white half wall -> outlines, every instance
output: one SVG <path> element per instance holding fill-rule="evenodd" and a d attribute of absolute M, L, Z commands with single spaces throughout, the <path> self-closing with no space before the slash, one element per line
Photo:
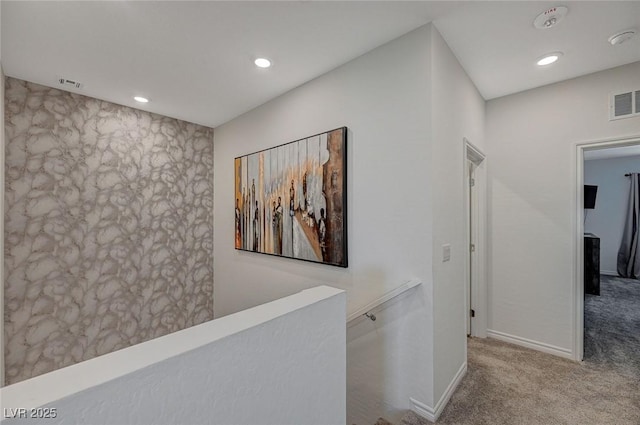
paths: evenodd
<path fill-rule="evenodd" d="M 361 406 L 349 412 L 365 411 L 378 416 L 409 408 L 409 398 L 414 397 L 426 403 L 433 403 L 432 310 L 432 229 L 430 92 L 430 25 L 413 31 L 295 89 L 217 128 L 214 137 L 214 229 L 214 311 L 218 317 L 322 283 L 327 283 L 347 291 L 349 313 L 356 310 L 412 278 L 423 281 L 409 312 L 415 332 L 401 334 L 401 340 L 382 333 L 370 335 L 376 340 L 374 346 L 383 353 L 396 353 L 382 364 L 373 364 L 370 368 L 383 368 L 380 372 L 354 365 L 364 359 L 348 357 L 348 377 L 363 383 L 360 395 L 351 395 Z M 348 127 L 348 202 L 349 267 L 347 269 L 234 250 L 234 158 L 342 126 Z M 365 389 L 379 384 L 373 380 L 380 374 L 384 376 L 385 391 L 383 400 L 368 397 Z M 402 373 L 388 362 L 401 361 L 408 367 Z M 366 423 L 362 417 L 349 416 L 348 423 Z"/>
<path fill-rule="evenodd" d="M 3 424 L 152 424 L 156 425 L 202 424 L 345 425 L 346 416 L 346 393 L 345 389 L 346 357 L 345 339 L 346 299 L 343 291 L 322 285 L 285 298 L 42 375 L 0 389 L 3 415 Z M 55 419 L 30 418 L 31 413 L 51 414 L 55 408 Z"/>
<path fill-rule="evenodd" d="M 485 102 L 437 30 L 433 26 L 432 37 L 432 100 L 433 161 L 431 171 L 433 186 L 433 221 L 434 335 L 435 376 L 434 387 L 434 406 L 447 404 L 440 402 L 450 384 L 466 362 L 466 323 L 467 313 L 465 299 L 465 256 L 469 254 L 466 245 L 464 199 L 464 175 L 463 166 L 466 155 L 463 139 L 467 139 L 480 149 L 484 149 Z M 445 243 L 451 245 L 451 259 L 444 263 L 442 248 Z"/>
<path fill-rule="evenodd" d="M 609 95 L 620 90 L 640 88 L 640 62 L 631 64 L 486 102 L 486 141 L 489 169 L 489 308 L 488 327 L 495 332 L 571 352 L 574 359 L 574 321 L 577 295 L 573 295 L 574 279 L 574 230 L 577 226 L 576 207 L 576 144 L 640 134 L 640 117 L 609 121 Z"/>
<path fill-rule="evenodd" d="M 622 238 L 627 211 L 629 197 L 630 179 L 624 175 L 631 172 L 640 172 L 640 155 L 632 156 L 584 161 L 584 184 L 589 185 L 598 185 L 595 209 L 588 210 L 585 223 L 585 232 L 593 233 L 600 238 L 600 272 L 606 274 L 617 275 L 617 256 Z"/>

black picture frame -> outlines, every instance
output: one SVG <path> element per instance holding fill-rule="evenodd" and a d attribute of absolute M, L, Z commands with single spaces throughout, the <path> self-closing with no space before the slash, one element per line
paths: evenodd
<path fill-rule="evenodd" d="M 234 158 L 234 182 L 235 214 L 234 245 L 236 250 L 247 251 L 348 268 L 347 216 L 347 126 L 332 130 Z"/>

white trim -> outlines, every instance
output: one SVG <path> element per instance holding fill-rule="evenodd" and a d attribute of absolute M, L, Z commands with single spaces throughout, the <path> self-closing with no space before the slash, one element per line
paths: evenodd
<path fill-rule="evenodd" d="M 572 220 L 574 220 L 574 256 L 573 260 L 574 264 L 574 280 L 571 291 L 571 296 L 573 300 L 573 330 L 572 334 L 573 360 L 582 361 L 584 349 L 584 289 L 583 278 L 584 244 L 584 221 L 580 218 L 583 213 L 584 193 L 583 189 L 584 181 L 584 150 L 577 145 L 574 160 L 575 178 L 576 184 L 573 188 L 575 196 L 571 198 L 574 200 Z"/>
<path fill-rule="evenodd" d="M 618 276 L 618 272 L 616 271 L 600 270 L 600 274 L 602 275 L 613 276 L 615 277 Z"/>
<path fill-rule="evenodd" d="M 570 359 L 574 359 L 571 349 L 564 348 L 517 336 L 489 329 L 487 331 L 487 336 L 491 338 L 521 346 L 543 352 L 565 358 Z"/>
<path fill-rule="evenodd" d="M 410 398 L 411 408 L 412 411 L 423 418 L 431 422 L 436 422 L 435 410 L 432 408 L 421 402 L 420 402 L 413 398 Z"/>
<path fill-rule="evenodd" d="M 470 247 L 469 232 L 469 223 L 467 219 L 469 214 L 469 192 L 467 160 L 472 161 L 476 166 L 474 175 L 476 200 L 475 211 L 477 215 L 475 219 L 476 225 L 474 230 L 476 242 L 474 273 L 477 280 L 470 285 L 469 266 L 469 256 L 465 254 L 465 315 L 470 314 L 470 309 L 475 310 L 475 317 L 471 319 L 471 336 L 486 338 L 488 310 L 487 301 L 487 279 L 486 275 L 487 251 L 487 170 L 487 160 L 485 154 L 467 139 L 463 137 L 463 182 L 465 225 L 465 239 L 466 247 Z M 468 305 L 470 286 L 471 294 L 471 306 Z M 468 317 L 465 317 L 465 324 L 468 323 Z"/>
<path fill-rule="evenodd" d="M 432 408 L 421 402 L 413 398 L 410 398 L 411 408 L 415 413 L 432 422 L 436 422 L 439 417 L 462 380 L 466 374 L 467 370 L 467 362 L 464 362 L 452 380 L 434 408 Z"/>
<path fill-rule="evenodd" d="M 469 264 L 470 259 L 470 255 L 466 248 L 470 243 L 470 232 L 469 228 L 471 220 L 470 216 L 471 212 L 470 207 L 471 190 L 469 182 L 471 178 L 471 172 L 470 161 L 467 153 L 464 158 L 463 167 L 464 176 L 463 179 L 463 200 L 464 230 L 465 239 L 464 258 L 464 286 L 465 290 L 464 301 L 465 329 L 468 336 L 474 330 L 473 319 L 470 313 L 473 295 L 471 285 L 471 268 Z"/>
<path fill-rule="evenodd" d="M 473 162 L 478 165 L 485 160 L 486 155 L 478 148 L 474 145 L 465 137 L 463 137 L 463 141 L 465 145 L 466 149 L 465 154 L 467 159 L 471 160 Z"/>
<path fill-rule="evenodd" d="M 584 295 L 583 274 L 584 262 L 583 246 L 584 223 L 581 218 L 583 214 L 583 192 L 582 188 L 584 184 L 584 152 L 588 151 L 640 144 L 640 135 L 629 135 L 614 138 L 591 141 L 578 142 L 574 145 L 575 151 L 572 164 L 575 171 L 575 177 L 572 183 L 574 194 L 572 219 L 574 223 L 573 229 L 573 285 L 572 289 L 573 307 L 573 322 L 572 326 L 573 346 L 572 359 L 582 362 L 584 349 Z"/>

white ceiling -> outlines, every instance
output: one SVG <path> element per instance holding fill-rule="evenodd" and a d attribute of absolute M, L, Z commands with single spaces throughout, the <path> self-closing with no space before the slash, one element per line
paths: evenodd
<path fill-rule="evenodd" d="M 532 25 L 534 17 L 555 3 L 543 2 L 430 2 L 426 1 L 278 2 L 263 1 L 193 2 L 98 2 L 31 2 L 2 0 L 1 5 L 1 61 L 6 75 L 54 87 L 59 76 L 76 80 L 85 84 L 79 93 L 214 127 L 223 123 L 368 51 L 428 22 L 434 22 L 484 97 L 488 99 L 640 60 L 640 37 L 614 48 L 606 42 L 613 32 L 631 27 L 640 28 L 640 2 L 566 2 L 570 14 L 555 28 L 537 31 Z M 565 54 L 558 63 L 543 70 L 536 68 L 534 61 L 544 53 L 561 49 Z M 258 56 L 267 56 L 275 64 L 268 70 L 256 69 L 251 62 Z M 141 106 L 131 99 L 137 93 L 151 98 L 149 105 Z"/>
<path fill-rule="evenodd" d="M 619 31 L 631 28 L 640 29 L 640 1 L 611 1 L 523 2 L 475 2 L 435 21 L 437 27 L 485 99 L 490 99 L 634 62 L 640 61 L 640 35 L 616 47 L 609 45 L 608 38 Z M 569 9 L 567 16 L 553 28 L 538 30 L 532 25 L 536 16 L 551 7 L 565 4 Z M 545 54 L 559 50 L 565 54 L 556 64 L 546 67 L 537 67 L 536 60 Z"/>

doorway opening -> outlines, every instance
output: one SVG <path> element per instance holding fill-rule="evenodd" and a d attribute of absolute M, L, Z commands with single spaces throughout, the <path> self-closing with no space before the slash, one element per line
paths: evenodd
<path fill-rule="evenodd" d="M 467 336 L 486 337 L 487 320 L 486 273 L 486 187 L 486 157 L 480 150 L 465 138 L 463 139 L 464 147 L 464 193 L 465 229 L 467 252 L 465 256 L 465 275 L 466 279 L 465 290 L 466 332 Z"/>
<path fill-rule="evenodd" d="M 574 244 L 575 257 L 574 290 L 575 310 L 574 327 L 574 358 L 579 361 L 586 360 L 595 363 L 604 363 L 623 368 L 629 362 L 633 363 L 633 352 L 640 347 L 640 337 L 636 337 L 639 331 L 627 329 L 640 317 L 640 281 L 619 276 L 617 262 L 628 209 L 630 181 L 627 174 L 640 172 L 640 137 L 578 144 L 576 154 L 576 220 Z M 630 303 L 636 303 L 633 308 L 628 308 Z M 638 316 L 626 318 L 629 314 Z"/>

